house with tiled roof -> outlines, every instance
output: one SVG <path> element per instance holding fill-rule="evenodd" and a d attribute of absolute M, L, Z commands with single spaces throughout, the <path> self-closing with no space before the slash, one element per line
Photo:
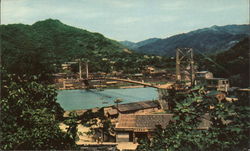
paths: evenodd
<path fill-rule="evenodd" d="M 118 118 L 118 122 L 115 127 L 116 135 L 116 141 L 119 142 L 132 142 L 136 143 L 138 139 L 142 139 L 147 137 L 150 138 L 152 137 L 156 129 L 157 124 L 158 125 L 164 128 L 168 125 L 171 120 L 172 120 L 173 114 L 120 114 Z M 209 116 L 205 115 L 198 129 L 207 129 L 210 125 Z"/>
<path fill-rule="evenodd" d="M 161 109 L 159 102 L 157 101 L 143 101 L 139 102 L 136 102 L 124 104 L 119 104 L 117 109 L 117 106 L 113 106 L 104 108 L 105 115 L 112 118 L 117 118 L 119 114 L 119 113 L 124 114 L 130 114 L 147 113 L 156 112 Z"/>

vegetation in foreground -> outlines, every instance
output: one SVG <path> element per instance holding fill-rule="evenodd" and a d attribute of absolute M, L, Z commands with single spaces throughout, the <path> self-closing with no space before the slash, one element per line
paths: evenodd
<path fill-rule="evenodd" d="M 126 52 L 122 52 L 120 46 L 118 46 L 111 41 L 105 40 L 99 34 L 92 36 L 84 31 L 63 25 L 59 22 L 44 22 L 45 26 L 40 23 L 34 25 L 34 29 L 30 28 L 25 25 L 21 25 L 1 26 L 1 31 L 2 51 L 1 86 L 1 99 L 0 103 L 1 107 L 1 150 L 22 149 L 22 150 L 39 149 L 75 149 L 76 145 L 77 135 L 76 119 L 73 114 L 66 120 L 62 118 L 63 110 L 56 101 L 56 90 L 51 86 L 52 78 L 52 74 L 58 71 L 57 65 L 65 61 L 70 61 L 78 56 L 89 59 L 92 63 L 92 71 L 101 71 L 110 72 L 113 66 L 115 70 L 122 70 L 128 72 L 137 72 L 144 64 L 165 67 L 174 63 L 171 59 L 165 59 L 155 56 L 145 56 L 134 53 L 132 55 Z M 195 91 L 186 95 L 181 95 L 170 92 L 172 97 L 176 104 L 173 110 L 175 114 L 175 122 L 171 123 L 166 129 L 159 128 L 156 137 L 152 140 L 148 140 L 139 146 L 138 150 L 176 150 L 231 150 L 246 149 L 248 144 L 249 136 L 249 111 L 248 102 L 249 98 L 242 96 L 239 101 L 234 103 L 220 102 L 208 98 L 201 92 Z M 215 57 L 216 62 L 220 62 L 223 67 L 231 71 L 229 77 L 235 80 L 235 84 L 241 80 L 239 86 L 247 84 L 246 80 L 249 76 L 249 66 L 248 62 L 249 58 L 247 51 L 249 47 L 247 39 L 231 50 Z M 212 125 L 207 131 L 200 131 L 196 130 L 198 124 L 201 116 L 209 112 L 212 120 Z M 87 43 L 73 44 L 77 47 L 67 48 L 68 45 L 78 42 L 69 38 L 64 44 L 60 37 L 67 37 L 72 34 L 81 39 L 80 33 L 85 34 L 91 37 L 85 41 Z M 224 71 L 208 63 L 200 63 L 205 65 L 205 69 L 215 70 L 216 75 L 224 74 Z M 103 121 L 104 130 L 108 132 L 112 128 L 109 121 L 104 118 Z M 69 127 L 66 132 L 60 131 L 59 124 L 62 122 L 66 123 Z M 82 122 L 87 123 L 96 124 L 96 121 L 86 121 L 83 117 Z M 121 51 L 109 51 L 117 48 Z M 89 117 L 98 115 L 90 113 Z M 198 101 L 203 98 L 205 101 Z M 50 37 L 58 37 L 53 39 Z"/>
<path fill-rule="evenodd" d="M 174 91 L 169 91 L 169 97 L 171 98 L 173 107 L 172 112 L 174 114 L 173 119 L 166 128 L 158 127 L 155 135 L 152 140 L 142 140 L 137 149 L 139 151 L 173 151 L 177 150 L 192 151 L 216 151 L 247 150 L 250 146 L 249 138 L 250 126 L 250 121 L 249 94 L 239 96 L 239 100 L 236 102 L 228 102 L 225 100 L 219 101 L 214 97 L 210 97 L 204 93 L 203 88 L 194 88 L 187 94 L 179 93 Z M 211 122 L 210 127 L 206 130 L 199 130 L 197 129 L 201 123 L 202 118 L 208 118 Z M 204 116 L 206 114 L 209 116 Z"/>
<path fill-rule="evenodd" d="M 250 40 L 249 38 L 245 38 L 230 49 L 227 51 L 216 54 L 212 56 L 208 57 L 202 54 L 200 54 L 196 57 L 200 71 L 205 70 L 212 72 L 217 77 L 229 78 L 231 87 L 232 86 L 245 87 L 250 87 L 250 83 L 249 78 L 250 77 L 249 70 L 250 69 L 249 62 L 250 58 L 249 53 L 250 48 L 249 46 Z"/>
<path fill-rule="evenodd" d="M 1 150 L 33 150 L 37 149 L 41 150 L 56 149 L 58 150 L 73 149 L 75 148 L 75 140 L 72 136 L 72 134 L 70 131 L 66 132 L 62 132 L 59 127 L 59 123 L 63 121 L 63 115 L 64 111 L 61 107 L 56 101 L 57 94 L 55 89 L 49 85 L 41 84 L 38 78 L 34 76 L 30 77 L 22 76 L 18 76 L 18 77 L 2 72 L 1 95 L 1 99 L 0 103 L 1 107 Z"/>

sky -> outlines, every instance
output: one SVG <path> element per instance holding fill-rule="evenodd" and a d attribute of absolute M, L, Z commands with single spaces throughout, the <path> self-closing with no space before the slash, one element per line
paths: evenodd
<path fill-rule="evenodd" d="M 65 24 L 84 29 L 93 32 L 98 32 L 109 38 L 120 41 L 127 40 L 135 42 L 141 41 L 150 38 L 165 38 L 177 34 L 183 33 L 202 28 L 209 27 L 215 25 L 221 26 L 231 24 L 249 24 L 249 0 L 1 0 L 1 24 L 11 24 L 15 23 L 32 24 L 38 21 L 50 18 L 54 19 L 58 19 Z"/>

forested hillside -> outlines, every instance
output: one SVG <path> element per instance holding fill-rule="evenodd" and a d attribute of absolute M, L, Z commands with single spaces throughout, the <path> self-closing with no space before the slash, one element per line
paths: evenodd
<path fill-rule="evenodd" d="M 200 29 L 186 33 L 184 33 L 176 35 L 162 39 L 155 39 L 155 41 L 148 43 L 146 43 L 138 47 L 133 47 L 135 51 L 143 53 L 159 55 L 164 56 L 174 56 L 175 54 L 175 49 L 179 47 L 190 47 L 194 49 L 198 50 L 203 53 L 210 54 L 216 53 L 228 50 L 238 42 L 246 37 L 250 35 L 250 29 L 249 25 L 229 25 L 225 26 L 214 26 L 207 28 Z M 137 46 L 138 43 L 133 44 Z"/>
<path fill-rule="evenodd" d="M 157 40 L 161 40 L 158 38 L 149 38 L 151 39 L 147 39 L 136 43 L 129 41 L 120 41 L 120 43 L 126 47 L 130 48 L 128 49 L 136 50 L 140 47 L 142 47 L 142 46 L 150 44 L 157 41 Z"/>
<path fill-rule="evenodd" d="M 249 45 L 249 38 L 245 38 L 234 46 L 229 50 L 218 54 L 213 56 L 211 56 L 211 59 L 202 57 L 199 59 L 199 65 L 202 71 L 203 70 L 208 70 L 213 72 L 216 77 L 222 77 L 229 78 L 232 86 L 248 87 L 250 86 L 249 79 L 249 60 L 250 62 L 249 53 L 250 48 Z"/>
<path fill-rule="evenodd" d="M 66 25 L 57 20 L 48 19 L 44 21 L 40 21 L 32 25 L 15 24 L 7 25 L 0 25 L 1 35 L 2 61 L 3 66 L 10 71 L 24 73 L 28 70 L 37 73 L 47 69 L 41 64 L 49 62 L 52 64 L 57 63 L 59 64 L 65 61 L 71 61 L 82 56 L 88 51 L 94 53 L 104 53 L 121 52 L 123 48 L 119 43 L 112 40 L 106 38 L 102 35 L 98 33 L 93 33 Z M 32 65 L 37 64 L 37 67 Z"/>
<path fill-rule="evenodd" d="M 0 25 L 2 48 L 2 63 L 4 68 L 10 73 L 14 73 L 25 74 L 29 73 L 33 75 L 56 72 L 61 63 L 68 61 L 73 61 L 80 58 L 86 61 L 89 61 L 89 68 L 90 72 L 95 72 L 100 71 L 107 72 L 111 72 L 111 69 L 117 71 L 122 71 L 126 73 L 132 73 L 141 71 L 141 69 L 147 65 L 151 65 L 159 67 L 165 67 L 168 62 L 161 57 L 151 56 L 147 56 L 128 50 L 118 42 L 109 39 L 98 33 L 92 33 L 85 30 L 69 26 L 62 23 L 58 20 L 49 19 L 37 22 L 32 25 L 15 24 L 7 25 Z"/>

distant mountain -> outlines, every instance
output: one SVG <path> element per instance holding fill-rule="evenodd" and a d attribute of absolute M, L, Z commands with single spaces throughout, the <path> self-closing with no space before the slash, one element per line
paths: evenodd
<path fill-rule="evenodd" d="M 130 49 L 134 49 L 137 48 L 136 43 L 129 41 L 120 41 L 121 44 Z"/>
<path fill-rule="evenodd" d="M 29 73 L 33 75 L 37 75 L 41 73 L 49 73 L 60 72 L 61 64 L 68 61 L 73 61 L 80 58 L 89 62 L 89 72 L 96 72 L 100 71 L 104 72 L 121 71 L 127 73 L 138 73 L 148 64 L 159 67 L 165 67 L 167 63 L 163 57 L 147 56 L 125 49 L 125 47 L 118 42 L 107 38 L 100 34 L 77 28 L 64 24 L 58 20 L 50 19 L 36 22 L 32 25 L 16 24 L 4 25 L 0 25 L 1 55 L 2 58 L 1 63 L 2 67 L 6 69 L 10 73 L 17 73 L 21 75 Z M 75 72 L 78 71 L 77 65 L 75 63 Z"/>
<path fill-rule="evenodd" d="M 32 25 L 16 24 L 0 25 L 1 51 L 2 62 L 3 67 L 9 70 L 22 73 L 38 70 L 37 66 L 35 67 L 31 67 L 32 65 L 37 64 L 42 68 L 46 62 L 51 62 L 51 64 L 57 63 L 58 64 L 62 63 L 66 61 L 71 61 L 78 58 L 85 58 L 96 62 L 106 56 L 114 53 L 118 53 L 123 52 L 124 46 L 117 42 L 109 39 L 98 33 L 93 33 L 86 30 L 81 29 L 70 26 L 64 24 L 58 20 L 50 19 L 45 20 L 36 22 Z M 30 65 L 30 68 L 26 67 Z"/>
<path fill-rule="evenodd" d="M 147 39 L 143 41 L 141 41 L 136 43 L 128 41 L 120 41 L 121 44 L 130 49 L 135 50 L 136 50 L 140 47 L 145 45 L 150 44 L 160 39 L 158 38 L 149 38 L 151 39 Z"/>
<path fill-rule="evenodd" d="M 227 50 L 241 40 L 250 35 L 250 26 L 248 25 L 228 25 L 226 26 L 213 26 L 209 28 L 206 28 L 193 31 L 169 37 L 170 38 L 161 39 L 157 39 L 153 42 L 144 44 L 138 47 L 136 47 L 135 51 L 143 53 L 160 55 L 165 56 L 174 56 L 175 52 L 175 49 L 179 47 L 191 47 L 203 53 L 207 53 L 208 54 L 220 52 Z"/>
<path fill-rule="evenodd" d="M 21 51 L 25 51 L 30 47 L 35 49 L 39 47 L 49 50 L 59 57 L 65 57 L 65 56 L 74 58 L 77 55 L 81 54 L 85 51 L 93 50 L 104 51 L 108 50 L 109 51 L 122 51 L 123 46 L 117 42 L 109 39 L 98 33 L 94 33 L 81 29 L 66 25 L 60 22 L 59 20 L 48 19 L 46 20 L 37 22 L 30 26 L 30 25 L 17 24 L 5 25 L 0 25 L 1 35 L 1 41 L 3 41 L 2 50 L 3 55 L 6 53 L 10 53 L 14 48 L 10 50 L 10 47 L 6 46 L 13 46 Z"/>

